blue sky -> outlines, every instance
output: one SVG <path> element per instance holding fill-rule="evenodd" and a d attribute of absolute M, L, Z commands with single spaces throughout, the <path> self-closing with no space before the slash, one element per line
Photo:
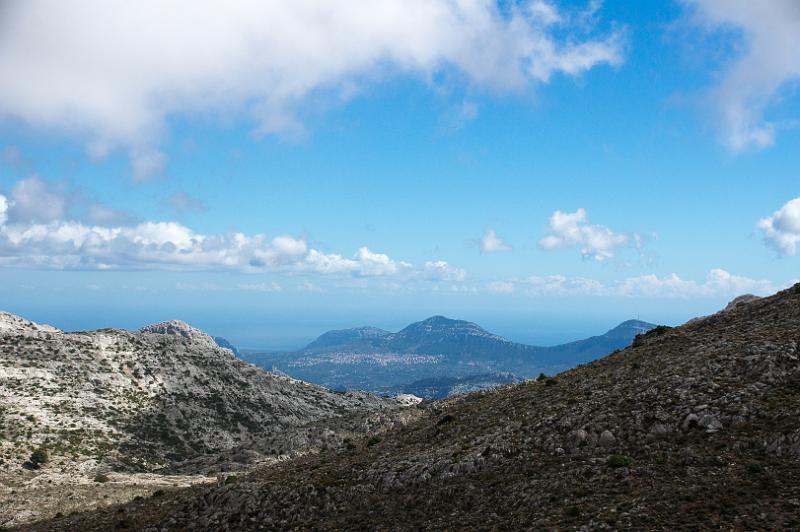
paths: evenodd
<path fill-rule="evenodd" d="M 387 2 L 370 4 L 246 3 L 225 12 L 143 2 L 123 19 L 111 2 L 80 2 L 57 8 L 41 2 L 8 2 L 0 17 L 0 161 L 0 308 L 68 329 L 131 327 L 177 317 L 250 347 L 292 348 L 329 328 L 371 324 L 393 329 L 435 313 L 469 319 L 517 340 L 550 343 L 598 333 L 631 316 L 670 325 L 715 310 L 740 292 L 772 293 L 799 278 L 800 208 L 797 80 L 800 75 L 800 13 L 792 1 L 763 3 L 704 0 L 677 2 Z"/>

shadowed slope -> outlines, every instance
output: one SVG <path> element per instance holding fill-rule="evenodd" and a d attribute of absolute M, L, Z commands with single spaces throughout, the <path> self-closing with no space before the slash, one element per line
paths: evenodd
<path fill-rule="evenodd" d="M 307 456 L 259 471 L 234 484 L 188 490 L 157 506 L 149 501 L 137 502 L 115 513 L 103 512 L 59 521 L 39 528 L 102 530 L 129 519 L 147 529 L 155 529 L 356 528 L 420 529 L 457 528 L 626 528 L 672 530 L 680 528 L 768 529 L 800 527 L 800 415 L 796 406 L 800 403 L 800 285 L 773 296 L 737 306 L 730 310 L 675 329 L 659 329 L 641 336 L 636 346 L 541 382 L 532 382 L 431 404 L 422 419 L 341 451 Z"/>

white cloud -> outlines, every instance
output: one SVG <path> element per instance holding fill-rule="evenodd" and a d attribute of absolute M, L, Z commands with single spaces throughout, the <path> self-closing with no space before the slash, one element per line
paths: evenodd
<path fill-rule="evenodd" d="M 35 175 L 17 182 L 10 193 L 8 216 L 11 221 L 28 222 L 47 222 L 63 218 L 67 209 L 67 200 L 64 195 L 50 190 L 45 182 Z"/>
<path fill-rule="evenodd" d="M 629 243 L 630 239 L 628 235 L 616 233 L 604 226 L 587 224 L 587 215 L 584 209 L 580 208 L 573 213 L 566 213 L 559 210 L 554 212 L 551 216 L 548 223 L 550 232 L 539 241 L 540 247 L 545 250 L 552 250 L 562 248 L 579 246 L 583 257 L 601 261 L 612 257 L 616 249 Z"/>
<path fill-rule="evenodd" d="M 55 268 L 111 269 L 227 270 L 360 278 L 379 277 L 406 280 L 414 279 L 456 281 L 464 280 L 465 272 L 442 261 L 428 261 L 420 268 L 361 246 L 351 258 L 310 248 L 305 239 L 284 235 L 269 238 L 263 234 L 247 235 L 239 232 L 213 235 L 201 234 L 178 222 L 147 221 L 128 225 L 87 224 L 79 221 L 61 219 L 66 213 L 66 204 L 63 196 L 49 190 L 43 181 L 33 178 L 20 181 L 12 190 L 12 200 L 0 193 L 0 265 Z M 103 219 L 107 213 L 97 211 L 96 217 Z M 100 210 L 106 208 L 93 203 Z"/>
<path fill-rule="evenodd" d="M 474 90 L 519 91 L 560 74 L 576 76 L 598 65 L 620 65 L 624 40 L 618 31 L 602 35 L 586 25 L 585 18 L 558 9 L 551 2 L 522 0 L 502 9 L 495 0 L 377 0 L 370 2 L 281 1 L 243 0 L 222 5 L 216 2 L 183 0 L 125 2 L 121 0 L 57 2 L 41 0 L 5 1 L 0 26 L 0 114 L 37 127 L 66 129 L 86 136 L 88 153 L 101 158 L 115 145 L 130 150 L 136 180 L 146 179 L 163 170 L 166 158 L 156 148 L 170 118 L 181 115 L 248 116 L 259 133 L 287 133 L 302 129 L 301 111 L 311 99 L 323 97 L 338 101 L 349 99 L 362 86 L 395 75 L 410 75 L 431 83 L 442 73 L 449 80 L 462 80 Z"/>
<path fill-rule="evenodd" d="M 728 296 L 733 296 L 749 293 L 764 295 L 774 293 L 787 285 L 779 286 L 767 280 L 760 280 L 734 275 L 722 269 L 712 269 L 702 282 L 683 279 L 674 273 L 661 277 L 651 274 L 607 282 L 579 277 L 569 277 L 561 275 L 541 276 L 533 276 L 526 278 L 492 282 L 487 285 L 487 292 L 503 294 L 518 293 L 531 296 L 581 296 L 678 298 Z"/>
<path fill-rule="evenodd" d="M 5 196 L 0 195 L 0 228 L 6 223 L 8 215 L 8 202 Z"/>
<path fill-rule="evenodd" d="M 786 256 L 794 256 L 797 250 L 797 246 L 800 241 L 800 197 L 789 201 L 769 217 L 760 220 L 757 225 L 763 234 L 764 241 L 769 245 L 775 248 L 779 254 Z"/>
<path fill-rule="evenodd" d="M 495 229 L 488 229 L 487 231 L 481 239 L 480 244 L 481 252 L 486 253 L 504 252 L 511 251 L 512 247 L 496 234 Z"/>
<path fill-rule="evenodd" d="M 355 255 L 355 260 L 360 266 L 360 271 L 362 275 L 369 276 L 392 275 L 397 273 L 401 270 L 411 269 L 411 264 L 404 262 L 397 262 L 388 257 L 388 255 L 380 253 L 373 253 L 366 247 L 360 247 Z"/>
<path fill-rule="evenodd" d="M 282 287 L 274 281 L 267 283 L 268 282 L 254 283 L 242 283 L 236 286 L 241 290 L 268 293 L 278 292 L 282 291 Z"/>
<path fill-rule="evenodd" d="M 463 269 L 455 267 L 442 260 L 436 261 L 429 261 L 424 264 L 424 276 L 429 279 L 452 282 L 460 282 L 464 281 L 466 277 L 466 273 Z"/>
<path fill-rule="evenodd" d="M 515 292 L 516 288 L 515 283 L 510 281 L 493 281 L 488 284 L 487 288 L 490 293 L 505 294 L 509 294 Z"/>
<path fill-rule="evenodd" d="M 735 30 L 742 43 L 736 49 L 742 51 L 726 68 L 721 81 L 708 95 L 708 100 L 715 111 L 724 143 L 734 151 L 750 148 L 762 148 L 773 144 L 776 130 L 782 126 L 765 119 L 765 112 L 770 105 L 779 101 L 781 90 L 800 78 L 800 7 L 796 0 L 774 0 L 764 1 L 742 0 L 683 0 L 691 9 L 693 21 L 707 31 Z"/>

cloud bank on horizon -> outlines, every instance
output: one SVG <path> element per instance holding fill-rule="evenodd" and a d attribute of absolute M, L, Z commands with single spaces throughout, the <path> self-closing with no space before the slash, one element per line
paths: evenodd
<path fill-rule="evenodd" d="M 310 247 L 305 239 L 284 235 L 269 238 L 264 234 L 247 235 L 240 232 L 218 235 L 198 234 L 179 222 L 148 221 L 126 226 L 106 226 L 67 219 L 67 198 L 48 189 L 45 183 L 35 176 L 17 181 L 8 198 L 0 193 L 0 264 L 23 267 L 39 267 L 59 269 L 152 269 L 213 271 L 226 270 L 249 272 L 275 272 L 287 274 L 313 274 L 322 276 L 395 277 L 400 279 L 463 280 L 467 273 L 441 260 L 426 261 L 420 268 L 404 261 L 397 261 L 382 253 L 375 253 L 362 245 L 350 259 L 336 253 L 326 253 Z"/>
<path fill-rule="evenodd" d="M 661 277 L 652 274 L 627 278 L 610 283 L 586 278 L 557 275 L 495 280 L 484 284 L 468 279 L 468 272 L 443 260 L 429 260 L 418 266 L 360 246 L 351 258 L 310 247 L 306 239 L 283 235 L 270 238 L 263 234 L 247 235 L 241 232 L 213 235 L 201 234 L 178 222 L 148 221 L 120 226 L 89 224 L 69 218 L 70 203 L 67 194 L 51 188 L 36 176 L 17 181 L 8 197 L 0 193 L 0 265 L 28 268 L 106 270 L 229 271 L 248 273 L 267 273 L 288 276 L 303 275 L 326 279 L 361 278 L 382 278 L 405 282 L 416 281 L 451 284 L 451 289 L 496 294 L 517 294 L 539 296 L 612 296 L 691 297 L 751 292 L 763 295 L 787 286 L 736 275 L 719 268 L 711 270 L 703 283 L 684 279 L 675 274 Z M 582 208 L 572 213 L 557 211 L 549 219 L 550 233 L 541 238 L 538 245 L 544 250 L 578 246 L 583 257 L 601 261 L 611 258 L 614 249 L 628 244 L 632 237 L 615 233 L 607 227 L 587 224 L 587 212 Z M 800 197 L 789 202 L 771 216 L 757 222 L 767 243 L 786 255 L 793 255 L 800 240 Z M 484 252 L 512 251 L 512 247 L 489 229 L 480 243 Z M 280 292 L 281 286 L 272 282 L 239 283 L 241 289 L 264 292 Z M 92 218 L 94 209 L 103 209 L 100 204 L 91 204 L 85 215 Z"/>

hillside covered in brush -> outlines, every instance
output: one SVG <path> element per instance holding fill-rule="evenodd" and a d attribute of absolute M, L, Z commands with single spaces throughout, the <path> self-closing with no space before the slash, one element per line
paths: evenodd
<path fill-rule="evenodd" d="M 800 352 L 800 289 L 799 285 L 773 296 L 748 302 L 674 329 L 660 328 L 638 337 L 632 347 L 551 378 L 428 404 L 417 421 L 337 450 L 308 455 L 260 470 L 235 482 L 191 488 L 161 501 L 143 500 L 118 509 L 70 517 L 37 526 L 39 530 L 106 530 L 134 523 L 143 530 L 350 529 L 623 529 L 797 529 L 800 525 Z"/>

